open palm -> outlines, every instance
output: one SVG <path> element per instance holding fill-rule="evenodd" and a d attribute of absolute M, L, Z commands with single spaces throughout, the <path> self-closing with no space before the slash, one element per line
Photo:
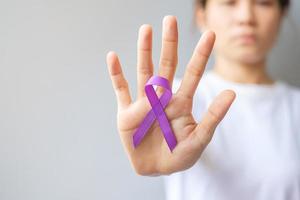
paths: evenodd
<path fill-rule="evenodd" d="M 137 100 L 132 102 L 127 81 L 124 77 L 118 57 L 114 52 L 107 53 L 107 62 L 113 86 L 116 94 L 118 105 L 117 121 L 118 125 L 118 129 L 122 142 L 133 167 L 138 174 L 151 176 L 162 175 L 184 170 L 192 166 L 197 160 L 211 139 L 215 129 L 218 124 L 224 117 L 235 97 L 235 93 L 230 90 L 225 90 L 215 98 L 200 123 L 197 123 L 192 116 L 192 109 L 193 97 L 204 70 L 215 40 L 215 34 L 210 31 L 205 32 L 199 41 L 188 64 L 180 86 L 165 109 L 169 122 L 177 140 L 177 145 L 171 153 L 161 131 L 159 124 L 155 121 L 137 148 L 134 148 L 132 137 L 144 118 L 151 108 L 144 91 L 144 86 L 147 81 L 153 74 L 152 49 L 152 28 L 148 25 L 142 25 L 139 31 L 138 44 L 137 69 L 138 91 Z M 173 80 L 178 60 L 177 52 L 178 46 L 178 31 L 176 18 L 172 16 L 166 16 L 163 21 L 162 45 L 159 70 L 159 75 L 167 79 L 172 87 Z M 163 92 L 162 88 L 157 88 L 157 94 L 159 95 Z"/>

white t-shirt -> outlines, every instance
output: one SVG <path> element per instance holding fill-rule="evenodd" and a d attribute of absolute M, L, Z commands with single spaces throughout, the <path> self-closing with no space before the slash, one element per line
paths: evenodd
<path fill-rule="evenodd" d="M 198 122 L 215 96 L 225 89 L 231 89 L 236 92 L 236 98 L 226 115 L 217 128 L 211 141 L 194 166 L 187 170 L 169 175 L 164 177 L 167 200 L 300 200 L 300 90 L 282 81 L 278 81 L 272 85 L 241 84 L 228 81 L 211 71 L 207 71 L 203 76 L 199 84 L 194 98 L 193 115 Z M 173 92 L 177 90 L 180 82 L 176 79 L 173 84 Z"/>

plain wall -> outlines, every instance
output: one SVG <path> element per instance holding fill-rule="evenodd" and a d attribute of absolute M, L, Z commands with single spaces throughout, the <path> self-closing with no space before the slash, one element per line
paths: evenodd
<path fill-rule="evenodd" d="M 192 28 L 192 1 L 153 0 L 149 1 L 141 0 L 120 1 L 114 0 L 105 1 L 101 0 L 48 0 L 8 1 L 0 0 L 0 148 L 0 200 L 61 200 L 126 199 L 131 200 L 164 199 L 164 187 L 161 177 L 145 177 L 137 176 L 131 167 L 121 144 L 116 127 L 116 103 L 105 61 L 106 53 L 110 50 L 116 51 L 119 55 L 132 92 L 136 96 L 136 42 L 139 26 L 145 23 L 153 25 L 153 56 L 155 67 L 158 63 L 161 40 L 161 27 L 163 16 L 170 14 L 177 16 L 179 24 L 179 63 L 177 77 L 181 76 L 200 34 Z M 294 0 L 290 15 L 283 25 L 283 30 L 277 45 L 270 57 L 270 74 L 300 87 L 300 2 Z"/>

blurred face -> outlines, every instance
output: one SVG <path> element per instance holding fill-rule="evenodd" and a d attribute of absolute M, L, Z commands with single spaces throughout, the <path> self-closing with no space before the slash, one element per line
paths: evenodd
<path fill-rule="evenodd" d="M 208 0 L 205 9 L 200 9 L 196 12 L 197 20 L 202 29 L 207 29 L 215 31 L 216 35 L 215 52 L 216 56 L 221 56 L 227 59 L 250 64 L 260 62 L 266 58 L 267 54 L 276 40 L 282 16 L 282 11 L 277 0 Z"/>

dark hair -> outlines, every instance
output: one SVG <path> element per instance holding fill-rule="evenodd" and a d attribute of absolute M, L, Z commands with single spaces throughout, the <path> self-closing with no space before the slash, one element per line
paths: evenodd
<path fill-rule="evenodd" d="M 280 6 L 282 10 L 283 10 L 287 9 L 290 5 L 290 0 L 278 0 Z M 195 0 L 195 4 L 204 8 L 205 8 L 206 4 L 208 0 Z"/>

